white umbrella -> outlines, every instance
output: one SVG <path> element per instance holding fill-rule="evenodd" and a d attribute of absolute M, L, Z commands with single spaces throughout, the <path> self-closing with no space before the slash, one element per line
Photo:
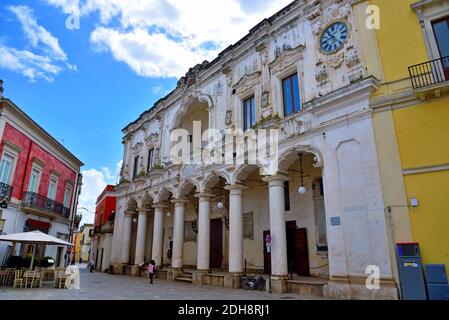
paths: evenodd
<path fill-rule="evenodd" d="M 72 244 L 63 240 L 57 238 L 46 234 L 40 231 L 36 230 L 35 231 L 20 233 L 5 235 L 0 236 L 0 241 L 4 241 L 22 243 L 26 243 L 33 244 L 33 251 L 30 269 L 32 268 L 34 262 L 34 258 L 37 244 L 52 245 L 58 245 L 71 246 Z"/>

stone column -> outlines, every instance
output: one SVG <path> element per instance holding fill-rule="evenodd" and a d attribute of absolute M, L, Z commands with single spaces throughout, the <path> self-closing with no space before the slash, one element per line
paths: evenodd
<path fill-rule="evenodd" d="M 197 270 L 202 271 L 209 271 L 210 253 L 210 198 L 214 195 L 206 193 L 202 193 L 197 195 L 199 199 L 199 208 L 198 229 L 197 266 Z"/>
<path fill-rule="evenodd" d="M 135 213 L 135 211 L 125 211 L 125 213 L 123 221 L 123 225 L 122 234 L 123 234 L 122 241 L 122 248 L 121 263 L 125 264 L 129 264 L 130 254 L 131 237 L 132 229 L 132 218 Z"/>
<path fill-rule="evenodd" d="M 138 222 L 137 233 L 136 244 L 135 259 L 134 264 L 136 265 L 140 265 L 144 263 L 145 243 L 146 236 L 147 220 L 147 214 L 152 210 L 148 209 L 137 209 L 138 213 Z"/>
<path fill-rule="evenodd" d="M 163 229 L 164 209 L 166 206 L 162 204 L 157 204 L 152 207 L 155 209 L 154 216 L 153 244 L 152 249 L 152 259 L 156 261 L 156 266 L 160 267 L 162 263 L 163 245 Z"/>
<path fill-rule="evenodd" d="M 181 198 L 172 200 L 173 203 L 175 203 L 173 240 L 172 263 L 172 269 L 182 269 L 183 265 L 183 256 L 184 234 L 184 224 L 185 208 L 185 204 L 189 201 L 183 198 Z"/>
<path fill-rule="evenodd" d="M 199 198 L 198 228 L 197 251 L 197 272 L 193 274 L 193 284 L 206 284 L 206 276 L 209 270 L 210 260 L 210 198 L 214 195 L 209 193 L 200 193 L 195 195 L 195 196 Z"/>
<path fill-rule="evenodd" d="M 225 287 L 234 288 L 240 288 L 240 278 L 243 273 L 243 214 L 243 191 L 246 187 L 239 185 L 233 185 L 224 188 L 230 191 L 229 200 L 229 274 L 225 278 Z"/>
<path fill-rule="evenodd" d="M 286 281 L 288 278 L 287 251 L 286 234 L 285 207 L 284 196 L 284 182 L 289 179 L 286 175 L 279 174 L 265 177 L 263 181 L 268 183 L 269 193 L 269 213 L 270 223 L 271 245 L 271 267 L 272 291 L 277 293 L 286 291 Z"/>

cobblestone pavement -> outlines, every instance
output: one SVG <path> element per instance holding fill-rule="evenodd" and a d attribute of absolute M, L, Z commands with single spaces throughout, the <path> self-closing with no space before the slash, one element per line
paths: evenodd
<path fill-rule="evenodd" d="M 265 300 L 272 299 L 295 300 L 302 300 L 319 299 L 315 296 L 293 294 L 289 293 L 283 294 L 276 294 L 257 291 L 251 291 L 239 289 L 229 289 L 210 286 L 195 286 L 189 283 L 173 282 L 162 280 L 155 280 L 154 284 L 149 284 L 148 279 L 135 277 L 112 275 L 98 272 L 90 273 L 85 270 L 81 269 L 81 279 L 80 290 L 54 289 L 52 288 L 16 289 L 0 287 L 0 300 L 117 300 L 147 300 L 151 299 L 174 300 L 180 299 L 195 300 Z"/>

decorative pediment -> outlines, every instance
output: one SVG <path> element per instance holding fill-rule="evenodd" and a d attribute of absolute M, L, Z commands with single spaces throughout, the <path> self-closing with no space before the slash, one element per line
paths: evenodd
<path fill-rule="evenodd" d="M 295 65 L 299 60 L 303 58 L 302 55 L 305 46 L 299 45 L 292 49 L 282 51 L 269 65 L 270 68 L 273 74 L 276 75 L 280 74 L 283 71 Z"/>
<path fill-rule="evenodd" d="M 143 146 L 143 143 L 141 142 L 139 142 L 133 145 L 131 149 L 132 149 L 134 153 L 138 153 L 142 150 Z"/>
<path fill-rule="evenodd" d="M 240 98 L 244 98 L 247 94 L 255 88 L 255 86 L 259 84 L 261 72 L 257 71 L 251 74 L 245 74 L 233 87 L 236 93 Z"/>
<path fill-rule="evenodd" d="M 146 145 L 147 147 L 154 146 L 156 145 L 159 139 L 159 133 L 154 132 L 150 134 L 145 138 Z"/>

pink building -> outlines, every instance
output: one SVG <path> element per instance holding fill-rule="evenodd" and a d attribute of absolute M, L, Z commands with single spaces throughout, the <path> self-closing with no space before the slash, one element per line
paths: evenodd
<path fill-rule="evenodd" d="M 69 241 L 72 233 L 72 228 L 76 227 L 79 219 L 76 215 L 76 207 L 81 184 L 80 167 L 84 164 L 34 121 L 9 99 L 3 98 L 3 87 L 0 81 L 0 199 L 9 206 L 0 210 L 0 232 L 8 234 L 27 231 L 38 230 L 59 238 Z M 0 243 L 0 263 L 4 264 L 9 256 L 13 254 L 25 256 L 31 252 L 31 245 L 13 246 Z M 63 264 L 65 251 L 64 247 L 40 246 L 37 251 L 38 257 L 51 256 L 56 260 L 57 265 Z"/>

